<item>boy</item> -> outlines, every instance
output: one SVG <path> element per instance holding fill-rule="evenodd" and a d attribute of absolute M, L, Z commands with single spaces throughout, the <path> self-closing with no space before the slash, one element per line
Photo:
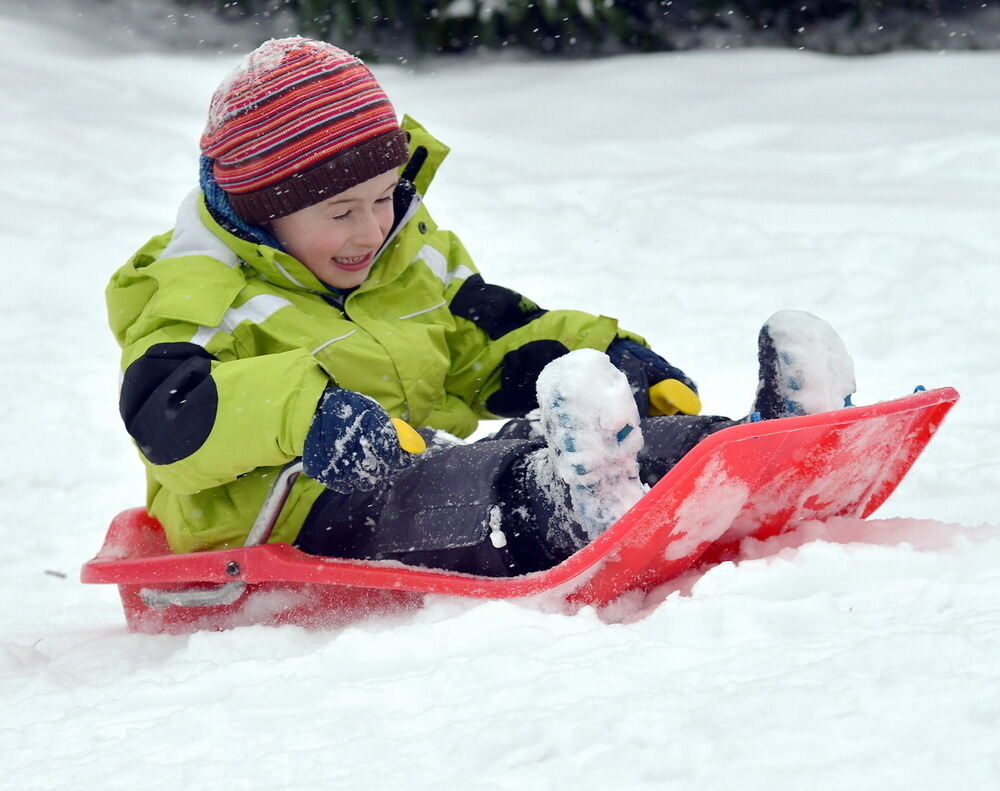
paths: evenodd
<path fill-rule="evenodd" d="M 345 557 L 382 558 L 485 575 L 521 574 L 557 564 L 613 522 L 689 448 L 708 433 L 733 423 L 725 418 L 696 416 L 700 406 L 694 382 L 611 319 L 572 311 L 547 311 L 513 291 L 484 282 L 457 237 L 434 224 L 421 199 L 447 150 L 414 121 L 397 122 L 393 108 L 367 68 L 351 55 L 325 43 L 296 38 L 266 42 L 215 91 L 202 141 L 201 187 L 183 202 L 173 231 L 151 239 L 112 279 L 107 294 L 110 323 L 123 350 L 120 412 L 146 463 L 149 511 L 162 522 L 174 552 L 241 545 L 279 467 L 302 455 L 306 474 L 298 479 L 270 539 L 294 543 L 307 552 Z M 805 411 L 798 393 L 807 377 L 792 368 L 809 353 L 783 354 L 767 330 L 762 335 L 762 383 L 756 406 L 764 418 Z M 470 445 L 453 439 L 470 435 L 482 416 L 513 418 L 494 438 Z M 823 394 L 825 409 L 854 389 L 845 352 L 840 379 Z M 820 320 L 797 313 L 793 320 L 827 332 Z"/>

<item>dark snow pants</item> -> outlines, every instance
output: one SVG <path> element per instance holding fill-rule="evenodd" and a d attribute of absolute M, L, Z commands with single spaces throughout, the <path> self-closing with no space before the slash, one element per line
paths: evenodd
<path fill-rule="evenodd" d="M 476 443 L 431 447 L 409 467 L 394 475 L 388 485 L 374 491 L 341 494 L 326 490 L 315 503 L 295 543 L 304 553 L 356 559 L 390 559 L 413 565 L 487 576 L 512 576 L 546 569 L 563 561 L 587 542 L 580 529 L 563 515 L 569 510 L 568 490 L 559 503 L 535 481 L 528 464 L 528 456 L 545 445 L 543 440 L 531 437 L 530 424 L 518 418 L 505 424 L 497 434 Z M 735 424 L 733 420 L 715 416 L 675 416 L 643 419 L 644 447 L 638 458 L 643 483 L 654 485 L 688 450 L 709 434 Z M 504 539 L 500 540 L 493 531 L 499 527 Z"/>

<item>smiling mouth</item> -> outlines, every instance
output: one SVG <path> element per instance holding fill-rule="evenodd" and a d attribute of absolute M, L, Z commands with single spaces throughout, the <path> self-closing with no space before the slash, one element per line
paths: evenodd
<path fill-rule="evenodd" d="M 371 253 L 365 255 L 353 257 L 336 257 L 332 258 L 333 263 L 338 267 L 343 269 L 354 270 L 361 269 L 367 266 L 370 262 L 372 257 Z"/>

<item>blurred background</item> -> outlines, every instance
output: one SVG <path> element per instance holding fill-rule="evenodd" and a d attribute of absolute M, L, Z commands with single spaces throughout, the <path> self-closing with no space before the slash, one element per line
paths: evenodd
<path fill-rule="evenodd" d="M 1000 0 L 59 0 L 6 0 L 12 11 L 58 26 L 91 26 L 93 33 L 118 49 L 157 47 L 216 51 L 231 48 L 246 50 L 269 38 L 299 34 L 326 39 L 371 60 L 405 62 L 430 54 L 478 54 L 502 52 L 581 58 L 622 53 L 757 46 L 786 47 L 840 54 L 869 54 L 899 50 L 949 50 L 994 49 L 1000 46 Z"/>

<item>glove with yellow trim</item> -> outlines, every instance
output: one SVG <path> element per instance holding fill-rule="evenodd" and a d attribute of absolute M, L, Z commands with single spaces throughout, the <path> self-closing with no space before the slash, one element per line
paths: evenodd
<path fill-rule="evenodd" d="M 393 472 L 409 465 L 414 455 L 425 449 L 425 442 L 414 429 L 400 419 L 392 419 L 376 401 L 357 392 L 331 386 L 327 388 L 320 400 L 305 440 L 302 457 L 305 474 L 332 490 L 342 493 L 376 488 Z"/>
<path fill-rule="evenodd" d="M 612 363 L 626 375 L 632 388 L 640 414 L 654 416 L 681 414 L 698 414 L 702 408 L 695 383 L 680 369 L 672 365 L 655 352 L 630 339 L 618 338 L 606 350 Z"/>

